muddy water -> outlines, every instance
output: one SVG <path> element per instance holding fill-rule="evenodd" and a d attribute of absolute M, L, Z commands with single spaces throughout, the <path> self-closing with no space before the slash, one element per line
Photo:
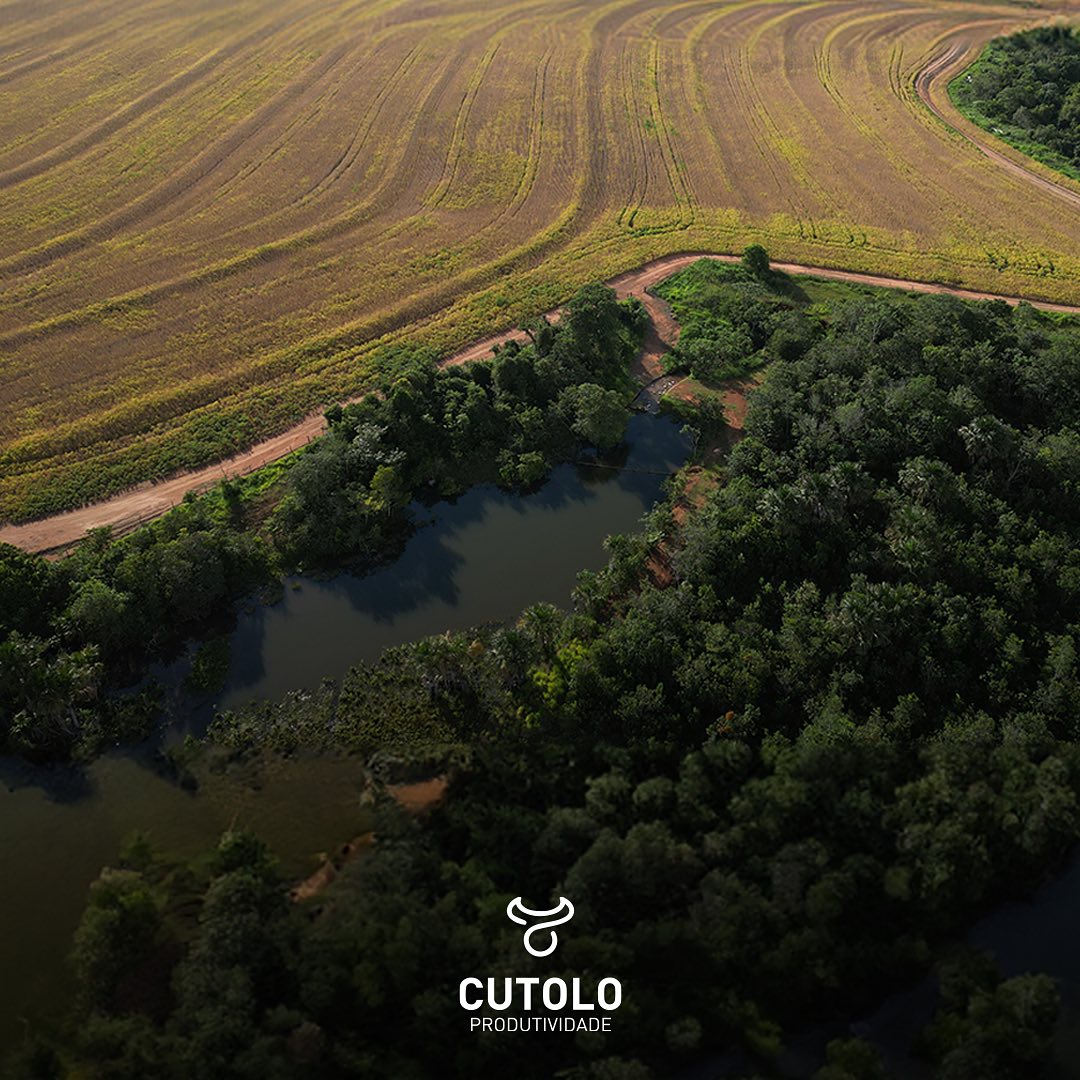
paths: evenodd
<path fill-rule="evenodd" d="M 661 496 L 664 479 L 687 457 L 688 445 L 674 422 L 639 415 L 632 421 L 625 450 L 610 459 L 560 467 L 540 491 L 521 497 L 480 486 L 457 500 L 417 509 L 422 524 L 397 562 L 363 577 L 343 575 L 328 581 L 290 581 L 280 603 L 242 611 L 230 640 L 230 671 L 223 691 L 208 701 L 189 700 L 176 690 L 177 733 L 202 728 L 214 709 L 318 684 L 324 676 L 340 676 L 358 659 L 373 659 L 386 647 L 450 629 L 511 618 L 526 606 L 543 600 L 566 605 L 579 570 L 605 564 L 604 537 L 634 529 L 643 513 Z M 355 836 L 367 827 L 358 801 L 359 765 L 326 759 L 276 764 L 254 789 L 249 776 L 204 776 L 197 796 L 187 793 L 153 770 L 151 753 L 106 756 L 86 770 L 33 770 L 0 758 L 0 1056 L 29 1024 L 56 1010 L 71 987 L 65 959 L 90 884 L 135 828 L 147 831 L 162 852 L 183 856 L 206 849 L 231 824 L 251 827 L 270 843 L 289 873 L 299 878 L 317 866 L 317 854 Z M 176 688 L 182 680 L 185 661 L 162 673 Z"/>

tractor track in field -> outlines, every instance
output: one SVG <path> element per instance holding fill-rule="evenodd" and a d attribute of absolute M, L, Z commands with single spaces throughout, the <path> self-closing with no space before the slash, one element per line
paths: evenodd
<path fill-rule="evenodd" d="M 325 431 L 326 424 L 322 413 L 312 414 L 290 428 L 223 461 L 124 491 L 106 500 L 30 522 L 0 527 L 0 541 L 37 553 L 63 552 L 78 542 L 90 528 L 110 527 L 119 535 L 160 516 L 180 503 L 187 492 L 205 490 L 224 479 L 246 475 L 304 446 Z M 673 345 L 679 330 L 663 301 L 648 292 L 649 288 L 702 257 L 729 263 L 739 262 L 739 256 L 704 252 L 687 252 L 659 258 L 607 281 L 621 299 L 636 295 L 650 312 L 650 324 L 641 353 L 635 363 L 634 376 L 645 385 L 662 374 L 660 359 Z M 936 283 L 913 281 L 857 272 L 774 261 L 774 268 L 788 274 L 929 294 L 945 294 L 968 300 L 1002 300 L 1015 306 L 1025 298 L 980 292 Z M 496 345 L 526 338 L 521 330 L 509 330 L 485 338 L 441 361 L 441 367 L 487 359 Z M 1033 301 L 1033 305 L 1045 310 L 1080 315 L 1080 306 Z M 558 318 L 558 308 L 547 315 Z"/>
<path fill-rule="evenodd" d="M 979 150 L 984 155 L 1007 172 L 1080 209 L 1080 192 L 1063 182 L 1058 182 L 1034 168 L 1029 167 L 999 149 L 1000 144 L 955 110 L 955 117 L 941 105 L 935 94 L 939 83 L 946 87 L 951 78 L 969 63 L 970 42 L 956 42 L 919 71 L 914 80 L 914 89 L 919 98 L 941 122 Z M 957 116 L 963 121 L 963 127 L 956 125 Z"/>
<path fill-rule="evenodd" d="M 295 15 L 261 27 L 208 53 L 185 70 L 179 72 L 120 108 L 112 114 L 64 142 L 19 165 L 0 172 L 0 190 L 41 175 L 58 165 L 70 162 L 146 115 L 150 111 L 220 70 L 246 50 L 252 49 L 282 30 L 299 22 L 317 8 L 313 5 Z"/>

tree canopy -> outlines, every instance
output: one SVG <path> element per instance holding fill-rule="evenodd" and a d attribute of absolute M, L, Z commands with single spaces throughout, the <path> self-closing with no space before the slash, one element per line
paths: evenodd
<path fill-rule="evenodd" d="M 231 840 L 209 871 L 151 868 L 101 884 L 84 922 L 83 1007 L 72 1053 L 94 1076 L 197 1076 L 197 1060 L 220 1062 L 217 1077 L 671 1076 L 695 1061 L 739 1048 L 766 1069 L 790 1031 L 814 1019 L 856 1019 L 891 989 L 927 970 L 939 944 L 992 902 L 1032 884 L 1057 866 L 1080 834 L 1078 630 L 1080 626 L 1080 417 L 1074 387 L 1080 330 L 1027 307 L 854 294 L 822 311 L 790 304 L 785 313 L 810 344 L 773 362 L 718 486 L 681 526 L 667 507 L 651 515 L 643 539 L 614 538 L 608 570 L 584 579 L 573 612 L 538 605 L 513 624 L 419 642 L 352 671 L 340 690 L 219 717 L 213 737 L 228 748 L 334 746 L 372 757 L 435 762 L 453 774 L 448 798 L 422 823 L 381 804 L 372 853 L 350 865 L 311 909 L 287 911 L 259 845 Z M 578 912 L 561 938 L 558 973 L 590 984 L 612 974 L 626 987 L 625 1003 L 605 1037 L 553 1039 L 469 1038 L 455 992 L 465 974 L 550 972 L 524 956 L 504 905 L 519 894 L 539 904 L 570 896 Z M 1057 1007 L 1052 985 L 1039 977 L 1001 982 L 978 968 L 944 980 L 943 1005 L 921 1049 L 947 1075 L 1037 1075 Z M 170 966 L 176 998 L 163 1012 L 131 1004 L 118 989 L 170 940 L 181 944 Z M 858 1039 L 831 1043 L 821 1077 L 880 1076 L 879 1056 Z M 646 568 L 655 536 L 675 544 L 672 584 L 652 584 Z M 510 352 L 491 376 L 530 386 Z M 418 370 L 400 388 L 406 410 L 428 375 Z M 370 415 L 345 411 L 349 446 Z M 169 905 L 194 889 L 198 912 Z"/>
<path fill-rule="evenodd" d="M 1034 155 L 1076 174 L 1080 173 L 1080 38 L 1072 28 L 1061 25 L 1040 27 L 990 42 L 974 65 L 951 82 L 950 91 L 957 103 L 975 119 Z"/>
<path fill-rule="evenodd" d="M 158 714 L 153 693 L 119 699 L 112 691 L 137 676 L 158 653 L 207 628 L 243 596 L 277 581 L 284 570 L 332 565 L 370 566 L 392 552 L 409 530 L 408 506 L 417 496 L 456 494 L 479 481 L 524 488 L 540 482 L 554 463 L 574 456 L 585 443 L 608 448 L 621 441 L 627 416 L 626 370 L 644 330 L 638 302 L 618 302 L 610 289 L 596 284 L 574 295 L 561 322 L 532 328 L 532 342 L 505 346 L 492 361 L 442 369 L 428 353 L 405 349 L 385 353 L 379 383 L 360 403 L 328 410 L 329 433 L 295 456 L 274 488 L 269 511 L 259 488 L 259 513 L 251 515 L 234 482 L 207 496 L 189 499 L 165 517 L 117 540 L 101 529 L 56 564 L 0 544 L 0 749 L 39 759 L 92 755 L 106 742 L 146 731 Z"/>

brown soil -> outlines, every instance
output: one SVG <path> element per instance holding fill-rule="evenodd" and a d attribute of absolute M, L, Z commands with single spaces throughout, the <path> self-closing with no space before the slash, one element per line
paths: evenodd
<path fill-rule="evenodd" d="M 726 381 L 718 387 L 725 407 L 727 424 L 735 433 L 742 433 L 745 421 L 749 394 L 759 386 L 764 376 L 763 372 L 758 372 L 751 375 Z M 667 390 L 664 396 L 692 403 L 698 402 L 709 389 L 689 376 L 680 380 Z"/>
<path fill-rule="evenodd" d="M 646 574 L 659 589 L 668 587 L 676 581 L 673 563 L 673 555 L 680 545 L 682 530 L 691 512 L 703 505 L 707 497 L 718 485 L 720 481 L 716 473 L 695 465 L 687 469 L 687 479 L 682 492 L 672 508 L 674 531 L 654 545 L 646 560 Z"/>
<path fill-rule="evenodd" d="M 442 775 L 423 781 L 410 783 L 386 785 L 386 791 L 407 811 L 413 814 L 420 814 L 436 806 L 443 799 L 449 784 L 448 776 Z"/>
<path fill-rule="evenodd" d="M 322 855 L 320 864 L 316 870 L 290 890 L 289 897 L 294 903 L 310 900 L 325 891 L 334 881 L 343 867 L 369 850 L 375 841 L 375 833 L 367 832 L 356 837 L 328 855 Z M 448 777 L 444 775 L 418 782 L 386 785 L 385 790 L 408 812 L 415 815 L 423 814 L 438 804 L 444 796 L 449 784 Z"/>
<path fill-rule="evenodd" d="M 755 238 L 786 259 L 932 279 L 948 272 L 968 286 L 1071 302 L 1080 278 L 1080 222 L 1050 190 L 1010 171 L 936 120 L 912 89 L 916 72 L 956 42 L 978 44 L 1001 32 L 1075 12 L 1076 0 L 1042 0 L 1037 4 L 862 0 L 852 3 L 555 3 L 358 3 L 354 0 L 227 0 L 185 5 L 120 0 L 83 4 L 7 2 L 0 25 L 0 186 L 0 502 L 8 516 L 71 497 L 103 499 L 110 476 L 148 477 L 152 461 L 179 461 L 204 432 L 232 439 L 240 416 L 250 417 L 252 442 L 267 439 L 311 407 L 359 393 L 376 348 L 410 338 L 447 349 L 480 334 L 496 311 L 515 322 L 528 297 L 602 278 L 673 249 L 737 250 Z M 117 523 L 161 512 L 157 506 L 131 505 L 116 512 Z"/>
<path fill-rule="evenodd" d="M 306 901 L 322 893 L 336 878 L 341 869 L 369 849 L 374 841 L 374 834 L 370 832 L 359 835 L 343 845 L 330 856 L 324 856 L 320 866 L 310 875 L 290 890 L 289 897 L 294 903 Z"/>
<path fill-rule="evenodd" d="M 177 506 L 188 491 L 204 491 L 223 479 L 245 475 L 305 445 L 326 430 L 322 414 L 313 414 L 292 428 L 218 464 L 131 489 L 105 501 L 24 524 L 0 527 L 0 540 L 32 552 L 52 553 L 65 550 L 79 541 L 90 528 L 110 527 L 115 534 L 123 534 Z M 695 252 L 674 255 L 655 260 L 634 271 L 620 275 L 609 282 L 619 297 L 638 296 L 648 309 L 652 321 L 642 353 L 635 366 L 635 375 L 646 380 L 662 373 L 659 358 L 677 339 L 678 329 L 665 303 L 646 290 L 703 256 L 732 264 L 739 260 L 735 255 Z M 1002 299 L 1011 304 L 1019 304 L 1023 298 L 971 291 L 935 283 L 920 282 L 826 268 L 778 262 L 773 267 L 790 274 L 925 293 L 947 294 L 970 300 Z M 487 358 L 495 345 L 527 337 L 521 330 L 511 330 L 488 337 L 443 361 L 446 366 Z M 1034 306 L 1047 310 L 1080 314 L 1080 306 L 1034 302 Z M 732 390 L 733 421 L 736 426 L 745 410 L 744 397 Z M 549 313 L 549 318 L 558 319 L 558 310 Z"/>

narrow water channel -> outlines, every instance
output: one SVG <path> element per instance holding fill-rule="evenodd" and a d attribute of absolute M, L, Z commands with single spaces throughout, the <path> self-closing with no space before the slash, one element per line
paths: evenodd
<path fill-rule="evenodd" d="M 511 495 L 490 486 L 477 487 L 455 501 L 414 508 L 419 527 L 396 562 L 363 576 L 291 580 L 278 604 L 251 606 L 240 613 L 230 639 L 230 670 L 223 690 L 209 702 L 176 697 L 177 731 L 202 729 L 214 710 L 317 685 L 325 676 L 340 677 L 356 661 L 374 659 L 387 647 L 450 629 L 513 618 L 524 607 L 544 600 L 566 606 L 579 570 L 605 564 L 604 537 L 634 530 L 643 514 L 662 496 L 664 480 L 688 457 L 689 443 L 676 423 L 642 414 L 632 419 L 624 448 L 610 459 L 560 466 L 540 491 L 526 495 Z M 254 789 L 244 776 L 204 777 L 197 794 L 187 793 L 155 771 L 150 752 L 108 755 L 85 769 L 34 769 L 0 758 L 0 883 L 0 1058 L 25 1029 L 62 1004 L 72 985 L 65 960 L 90 884 L 135 829 L 147 831 L 161 852 L 185 856 L 208 848 L 231 824 L 254 828 L 280 856 L 288 873 L 298 876 L 313 868 L 318 854 L 363 831 L 365 816 L 359 801 L 360 768 L 357 762 L 323 759 L 277 762 Z M 185 660 L 161 672 L 174 687 L 181 685 Z"/>
<path fill-rule="evenodd" d="M 604 565 L 603 538 L 634 529 L 640 517 L 661 495 L 664 478 L 684 460 L 689 448 L 675 423 L 640 415 L 632 421 L 625 449 L 611 461 L 561 466 L 542 489 L 524 497 L 490 487 L 477 487 L 457 500 L 415 509 L 420 526 L 397 562 L 362 577 L 343 575 L 327 580 L 293 579 L 276 605 L 253 605 L 240 613 L 230 639 L 231 661 L 226 685 L 211 702 L 178 700 L 180 730 L 201 728 L 212 711 L 339 677 L 357 660 L 375 658 L 386 647 L 434 633 L 509 618 L 536 601 L 566 604 L 579 570 Z M 369 820 L 360 803 L 361 766 L 354 761 L 322 758 L 265 763 L 256 774 L 203 775 L 197 794 L 186 792 L 154 770 L 152 752 L 107 754 L 88 768 L 33 769 L 11 759 L 0 759 L 0 995 L 0 1059 L 27 1029 L 62 1009 L 72 986 L 66 956 L 91 883 L 136 828 L 148 832 L 159 850 L 182 858 L 205 850 L 231 825 L 251 827 L 272 845 L 288 874 L 298 877 L 315 867 L 320 853 L 365 830 Z M 1061 877 L 1041 889 L 1031 903 L 1007 904 L 978 923 L 968 939 L 994 954 L 1006 976 L 1037 970 L 1058 978 L 1064 996 L 1051 1076 L 1056 1080 L 1080 1080 L 1080 939 L 1072 930 L 1080 897 L 1080 854 Z M 925 1077 L 929 1072 L 906 1054 L 910 1040 L 929 1018 L 935 996 L 931 979 L 888 1000 L 854 1030 L 884 1047 L 894 1076 Z M 848 1029 L 810 1030 L 791 1047 L 780 1067 L 788 1076 L 809 1076 L 820 1063 L 825 1042 Z M 182 660 L 168 673 L 178 685 L 186 663 Z"/>
<path fill-rule="evenodd" d="M 324 676 L 338 677 L 359 660 L 374 660 L 388 647 L 437 633 L 510 618 L 531 604 L 546 601 L 566 606 L 579 571 L 606 563 L 603 541 L 608 534 L 635 531 L 643 514 L 661 497 L 665 480 L 688 457 L 689 445 L 679 426 L 669 419 L 636 414 L 630 422 L 625 447 L 606 458 L 559 466 L 541 489 L 528 495 L 509 494 L 491 485 L 477 486 L 456 500 L 413 509 L 419 527 L 396 562 L 362 577 L 342 575 L 329 580 L 291 579 L 280 602 L 242 613 L 232 640 L 227 685 L 215 703 L 218 708 L 234 707 L 253 698 L 273 698 L 299 686 L 316 686 Z"/>
<path fill-rule="evenodd" d="M 1029 973 L 1050 975 L 1057 983 L 1062 999 L 1055 1033 L 1046 1080 L 1080 1080 L 1080 936 L 1076 932 L 1076 917 L 1080 902 L 1080 852 L 1075 852 L 1063 873 L 1040 888 L 1029 901 L 1008 902 L 980 920 L 966 937 L 967 943 L 992 955 L 1005 979 Z M 917 986 L 889 1000 L 857 1030 L 884 1047 L 888 1064 L 897 1077 L 930 1078 L 932 1070 L 913 1061 L 908 1052 L 912 1039 L 932 1017 L 936 1002 L 936 983 L 930 977 Z"/>

